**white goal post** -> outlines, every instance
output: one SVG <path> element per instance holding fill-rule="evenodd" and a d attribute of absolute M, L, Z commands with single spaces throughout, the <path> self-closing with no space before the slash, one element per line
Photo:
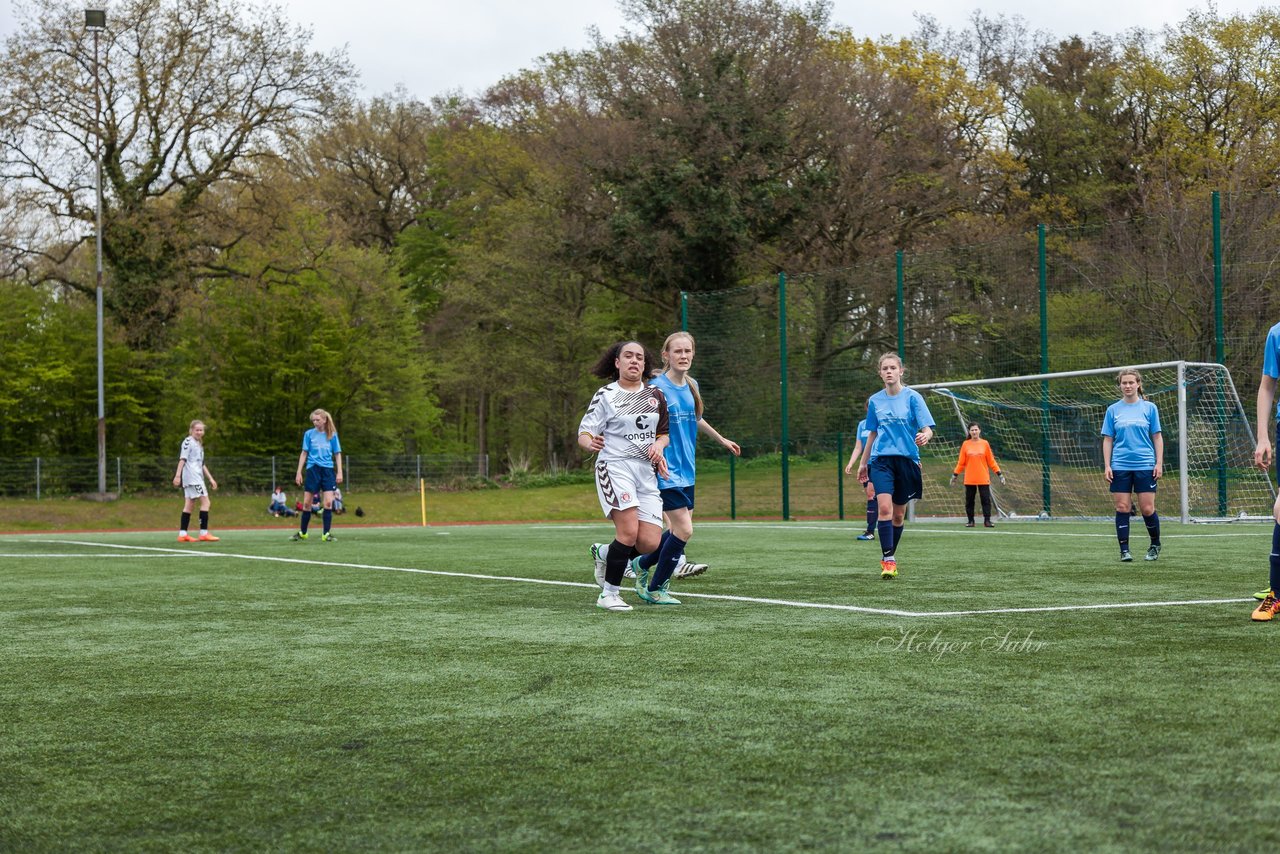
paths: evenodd
<path fill-rule="evenodd" d="M 1253 467 L 1254 433 L 1228 370 L 1221 364 L 1178 361 L 1023 376 L 910 384 L 925 396 L 937 424 L 934 438 L 922 451 L 927 490 L 918 512 L 928 515 L 962 515 L 963 489 L 946 487 L 970 422 L 978 422 L 1009 482 L 992 482 L 992 493 L 1001 516 L 1107 518 L 1115 512 L 1102 471 L 1100 430 L 1107 406 L 1120 399 L 1116 377 L 1121 368 L 1135 368 L 1142 373 L 1145 396 L 1159 408 L 1164 446 L 1164 473 L 1159 482 L 1157 508 L 1171 516 L 1170 493 L 1177 494 L 1179 518 L 1184 522 L 1270 518 L 1276 491 L 1269 475 Z"/>

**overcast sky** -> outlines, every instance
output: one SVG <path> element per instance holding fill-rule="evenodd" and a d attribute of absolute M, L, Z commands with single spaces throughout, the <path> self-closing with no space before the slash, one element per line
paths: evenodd
<path fill-rule="evenodd" d="M 282 5 L 291 19 L 314 30 L 314 47 L 325 50 L 344 46 L 360 73 L 365 95 L 382 94 L 401 84 L 421 99 L 455 90 L 474 95 L 507 74 L 532 66 L 537 57 L 555 50 L 588 47 L 587 29 L 594 25 L 608 38 L 617 35 L 624 23 L 614 0 L 366 0 L 356 3 L 333 0 L 267 0 Z M 962 0 L 834 0 L 832 22 L 852 29 L 856 34 L 870 37 L 910 35 L 917 27 L 916 14 L 933 16 L 943 28 L 963 28 L 976 9 L 988 16 L 1021 16 L 1032 31 L 1041 30 L 1058 37 L 1099 32 L 1114 36 L 1136 27 L 1156 31 L 1185 19 L 1189 10 L 1206 8 L 1205 2 L 1170 0 L 1069 0 L 1065 2 L 1033 3 L 998 0 L 970 3 Z M 1249 13 L 1272 4 L 1239 0 L 1218 0 L 1219 14 Z M 0 34 L 15 30 L 14 0 L 0 0 Z"/>

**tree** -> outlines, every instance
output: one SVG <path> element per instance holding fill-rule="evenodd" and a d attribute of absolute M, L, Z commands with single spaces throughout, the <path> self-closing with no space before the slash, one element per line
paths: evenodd
<path fill-rule="evenodd" d="M 829 10 L 820 2 L 800 9 L 777 0 L 627 0 L 623 10 L 637 28 L 612 44 L 598 37 L 592 51 L 552 57 L 539 72 L 516 77 L 491 91 L 486 101 L 496 120 L 520 134 L 536 159 L 563 176 L 561 207 L 569 239 L 559 256 L 582 275 L 673 314 L 680 291 L 716 290 L 737 285 L 744 277 L 775 269 L 768 250 L 797 215 L 796 206 L 814 179 L 794 146 L 800 123 L 818 129 L 817 116 L 805 113 L 807 87 L 817 82 L 815 64 L 821 52 Z"/>
<path fill-rule="evenodd" d="M 408 301 L 388 254 L 330 240 L 324 215 L 298 203 L 287 226 L 263 241 L 245 240 L 229 253 L 228 262 L 247 274 L 215 281 L 185 297 L 178 323 L 178 342 L 171 352 L 170 431 L 177 429 L 189 412 L 218 423 L 223 452 L 276 453 L 294 446 L 311 410 L 320 406 L 333 413 L 351 453 L 412 453 L 437 448 L 439 411 L 427 385 L 432 363 L 424 355 Z M 290 265 L 304 269 L 284 274 L 273 268 Z M 318 255 L 313 246 L 326 245 Z"/>
<path fill-rule="evenodd" d="M 309 137 L 299 153 L 308 174 L 314 179 L 313 198 L 318 208 L 326 211 L 331 221 L 357 245 L 392 250 L 404 230 L 415 224 L 423 211 L 440 208 L 447 199 L 440 198 L 433 164 L 439 146 L 438 135 L 448 118 L 400 89 L 392 94 L 347 106 L 315 134 Z"/>
<path fill-rule="evenodd" d="M 1120 84 L 1121 69 L 1111 45 L 1103 39 L 1090 44 L 1077 36 L 1039 50 L 1037 66 L 1030 73 L 1031 84 L 1020 94 L 1022 119 L 1009 133 L 1009 144 L 1027 166 L 1025 187 L 1041 214 L 1064 207 L 1069 221 L 1099 221 L 1133 214 L 1137 205 L 1139 170 L 1134 167 L 1139 147 L 1131 132 L 1132 120 Z"/>
<path fill-rule="evenodd" d="M 35 0 L 31 15 L 4 44 L 0 64 L 0 179 L 11 183 L 19 218 L 39 225 L 23 239 L 6 240 L 0 248 L 9 275 L 31 283 L 54 281 L 89 293 L 95 286 L 72 261 L 91 241 L 95 218 L 93 161 L 97 136 L 101 136 L 104 171 L 104 257 L 110 272 L 104 300 L 135 346 L 156 347 L 178 309 L 180 293 L 202 277 L 223 275 L 222 254 L 246 236 L 240 219 L 220 201 L 253 197 L 224 193 L 227 185 L 254 183 L 262 162 L 277 158 L 287 144 L 350 92 L 354 75 L 343 53 L 319 54 L 308 49 L 310 34 L 289 24 L 275 7 L 245 11 L 238 0 L 125 0 L 112 6 L 99 59 L 103 115 L 95 117 L 93 41 L 77 20 L 79 10 L 60 0 Z"/>

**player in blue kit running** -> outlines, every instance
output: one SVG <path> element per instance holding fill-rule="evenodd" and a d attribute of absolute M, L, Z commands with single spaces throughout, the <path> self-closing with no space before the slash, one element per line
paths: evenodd
<path fill-rule="evenodd" d="M 1256 444 L 1254 460 L 1256 466 L 1269 474 L 1274 450 L 1268 430 L 1270 422 L 1272 407 L 1276 405 L 1277 382 L 1280 377 L 1280 323 L 1270 328 L 1265 345 L 1262 372 L 1256 406 Z M 1280 611 L 1280 602 L 1275 593 L 1280 589 L 1280 497 L 1277 497 L 1273 510 L 1274 525 L 1272 535 L 1272 544 L 1269 561 L 1269 588 L 1255 595 L 1263 601 L 1252 613 L 1253 621 L 1271 621 Z M 1280 408 L 1276 408 L 1276 445 L 1280 447 Z"/>
<path fill-rule="evenodd" d="M 878 370 L 885 387 L 868 399 L 866 423 L 868 435 L 858 472 L 859 480 L 870 478 L 877 501 L 877 532 L 882 550 L 881 577 L 886 580 L 898 577 L 896 551 L 902 535 L 908 502 L 922 497 L 923 488 L 919 449 L 931 440 L 935 422 L 922 396 L 901 383 L 905 370 L 901 359 L 895 352 L 882 354 L 878 362 Z"/>
<path fill-rule="evenodd" d="M 309 417 L 313 427 L 304 433 L 295 480 L 298 485 L 304 487 L 300 528 L 290 539 L 297 541 L 307 540 L 313 496 L 322 496 L 323 507 L 322 518 L 323 525 L 322 542 L 331 542 L 335 539 L 331 531 L 332 509 L 337 485 L 343 483 L 342 452 L 335 424 L 329 413 L 322 409 L 315 409 Z"/>
<path fill-rule="evenodd" d="M 869 480 L 860 480 L 866 495 L 866 530 L 855 538 L 860 541 L 869 541 L 876 538 L 876 525 L 878 517 L 878 508 L 872 484 Z M 856 469 L 858 460 L 866 443 L 869 432 L 866 419 L 862 419 L 858 424 L 856 430 L 856 441 L 849 460 L 844 470 L 846 475 L 853 474 Z"/>
<path fill-rule="evenodd" d="M 1127 562 L 1133 559 L 1129 549 L 1130 522 L 1132 505 L 1131 493 L 1137 492 L 1138 506 L 1150 537 L 1150 546 L 1144 558 L 1149 561 L 1157 560 L 1161 551 L 1160 524 L 1155 505 L 1157 482 L 1162 475 L 1164 446 L 1158 410 L 1155 404 L 1144 398 L 1141 373 L 1131 367 L 1120 371 L 1116 377 L 1123 398 L 1107 408 L 1102 427 L 1104 474 L 1115 502 L 1115 523 L 1121 561 Z"/>
<path fill-rule="evenodd" d="M 650 381 L 650 386 L 662 390 L 667 404 L 670 442 L 665 451 L 668 474 L 657 479 L 668 526 L 656 550 L 635 559 L 632 564 L 636 571 L 636 590 L 641 599 L 652 604 L 679 604 L 668 592 L 669 580 L 696 574 L 706 569 L 706 565 L 682 563 L 685 547 L 693 532 L 692 514 L 694 505 L 696 445 L 699 432 L 706 434 L 736 456 L 742 452 L 738 444 L 723 437 L 703 417 L 703 403 L 697 382 L 689 374 L 695 351 L 694 338 L 687 332 L 681 331 L 668 336 L 663 346 L 662 357 L 666 370 Z M 688 567 L 690 571 L 682 575 L 680 569 Z"/>

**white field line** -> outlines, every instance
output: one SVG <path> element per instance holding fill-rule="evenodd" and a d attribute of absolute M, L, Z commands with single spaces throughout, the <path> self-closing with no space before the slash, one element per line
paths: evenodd
<path fill-rule="evenodd" d="M 1115 603 L 964 610 L 937 612 L 920 612 L 830 603 L 817 603 L 791 600 L 721 594 L 695 593 L 681 590 L 679 595 L 689 598 L 774 605 L 797 608 L 838 611 L 914 618 L 974 616 L 981 615 L 1125 609 L 1135 608 L 1251 603 L 1252 599 L 1229 599 Z M 458 572 L 297 558 L 273 557 L 209 551 L 192 552 L 175 548 L 101 544 L 69 540 L 49 540 L 44 542 L 100 548 L 112 548 L 161 554 L 152 556 L 191 556 L 218 557 L 258 561 L 406 573 L 483 580 L 528 583 L 553 586 L 597 589 L 594 583 Z"/>
<path fill-rule="evenodd" d="M 83 553 L 16 553 L 10 554 L 0 553 L 0 558 L 17 558 L 21 559 L 42 558 L 90 558 L 94 559 L 115 558 L 128 558 L 132 559 L 147 558 L 157 558 L 177 556 L 190 557 L 199 557 L 198 553 L 188 552 L 177 555 L 149 554 L 96 554 L 90 555 Z M 102 546 L 108 548 L 115 548 L 118 546 Z M 119 548 L 130 548 L 126 545 Z"/>

